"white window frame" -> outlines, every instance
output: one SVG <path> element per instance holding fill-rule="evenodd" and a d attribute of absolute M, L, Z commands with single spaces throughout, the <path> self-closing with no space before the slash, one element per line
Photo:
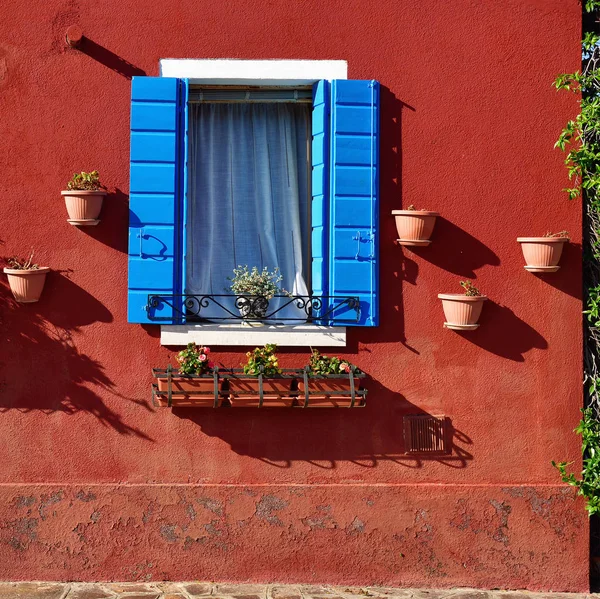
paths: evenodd
<path fill-rule="evenodd" d="M 202 59 L 159 59 L 160 77 L 187 78 L 190 84 L 219 85 L 245 85 L 295 87 L 302 85 L 310 85 L 320 80 L 347 79 L 347 62 L 343 60 L 274 60 Z M 161 325 L 161 345 L 172 345 L 179 346 L 194 341 L 209 345 L 248 346 L 275 343 L 281 346 L 301 347 L 316 346 L 346 346 L 346 327 L 330 327 L 306 324 L 292 325 L 268 325 L 253 328 L 246 323 L 214 324 Z"/>

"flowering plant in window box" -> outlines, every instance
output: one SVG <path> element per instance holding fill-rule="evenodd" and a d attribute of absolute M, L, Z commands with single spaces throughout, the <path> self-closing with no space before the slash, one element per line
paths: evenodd
<path fill-rule="evenodd" d="M 479 328 L 478 320 L 482 311 L 483 303 L 488 298 L 484 295 L 482 295 L 472 282 L 467 280 L 459 282 L 464 290 L 464 294 L 438 294 L 438 298 L 442 299 L 442 306 L 446 319 L 444 327 L 455 330 L 473 330 Z"/>
<path fill-rule="evenodd" d="M 218 379 L 215 375 L 213 362 L 209 358 L 210 348 L 190 342 L 185 349 L 178 353 L 177 358 L 179 368 L 176 372 L 170 368 L 165 371 L 155 371 L 158 385 L 158 392 L 155 396 L 159 406 L 170 405 L 178 406 L 219 407 L 221 400 Z"/>
<path fill-rule="evenodd" d="M 288 293 L 279 286 L 283 278 L 277 266 L 272 272 L 266 266 L 261 271 L 255 266 L 250 270 L 246 264 L 233 269 L 233 277 L 227 277 L 231 284 L 227 289 L 237 295 L 236 306 L 243 318 L 252 319 L 262 319 L 266 316 L 270 300 L 279 293 Z"/>
<path fill-rule="evenodd" d="M 243 373 L 232 372 L 228 377 L 229 393 L 229 399 L 232 407 L 291 407 L 294 401 L 291 391 L 296 376 L 283 374 L 276 354 L 277 346 L 273 344 L 267 344 L 263 347 L 258 347 L 246 354 L 248 360 L 243 366 Z"/>
<path fill-rule="evenodd" d="M 338 357 L 330 357 L 322 354 L 317 350 L 313 348 L 309 362 L 305 369 L 303 378 L 298 381 L 299 396 L 298 401 L 302 403 L 308 400 L 308 407 L 349 407 L 352 403 L 352 397 L 353 389 L 358 390 L 360 386 L 360 380 L 358 375 L 362 374 L 359 369 L 348 361 Z"/>
<path fill-rule="evenodd" d="M 50 269 L 49 267 L 42 267 L 32 261 L 34 253 L 32 250 L 28 258 L 11 257 L 6 259 L 8 266 L 4 268 L 4 273 L 6 273 L 11 290 L 16 301 L 22 303 L 33 303 L 38 301 L 40 297 L 45 284 L 46 276 Z"/>
<path fill-rule="evenodd" d="M 392 213 L 395 217 L 398 238 L 397 242 L 401 245 L 410 246 L 427 246 L 431 243 L 430 239 L 436 220 L 439 213 L 423 209 L 417 210 L 414 205 L 410 205 L 406 210 L 393 210 Z"/>
<path fill-rule="evenodd" d="M 102 207 L 103 199 L 107 192 L 105 187 L 100 183 L 98 171 L 75 173 L 72 178 L 67 184 L 67 189 L 60 192 L 64 198 L 69 216 L 68 222 L 75 226 L 95 226 L 100 222 L 98 218 Z"/>
<path fill-rule="evenodd" d="M 570 241 L 568 231 L 561 231 L 556 233 L 548 232 L 543 237 L 520 237 L 516 239 L 521 245 L 522 251 L 527 264 L 524 268 L 530 272 L 535 272 L 539 273 L 548 272 L 557 272 L 560 268 L 559 263 L 565 243 Z"/>

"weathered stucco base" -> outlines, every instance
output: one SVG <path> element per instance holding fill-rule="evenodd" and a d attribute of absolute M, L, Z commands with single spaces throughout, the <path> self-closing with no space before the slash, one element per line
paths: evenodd
<path fill-rule="evenodd" d="M 469 585 L 484 588 L 527 588 L 533 590 L 586 591 L 588 587 L 588 521 L 582 506 L 570 489 L 558 486 L 361 485 L 355 484 L 295 486 L 257 485 L 8 485 L 0 486 L 0 580 L 206 580 L 412 586 L 444 588 Z"/>

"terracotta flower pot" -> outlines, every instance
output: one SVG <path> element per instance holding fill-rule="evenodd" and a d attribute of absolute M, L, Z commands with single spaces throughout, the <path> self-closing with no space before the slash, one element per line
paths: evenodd
<path fill-rule="evenodd" d="M 526 263 L 525 269 L 531 272 L 556 272 L 560 267 L 558 263 L 562 254 L 564 244 L 569 241 L 569 237 L 520 237 L 516 239 L 520 244 Z"/>
<path fill-rule="evenodd" d="M 41 267 L 37 269 L 25 270 L 4 268 L 4 273 L 8 275 L 8 280 L 11 290 L 16 301 L 22 303 L 33 303 L 38 301 L 41 295 L 45 282 L 47 273 L 50 271 L 50 267 Z"/>
<path fill-rule="evenodd" d="M 446 320 L 444 327 L 455 330 L 472 330 L 479 327 L 478 320 L 482 311 L 483 303 L 488 298 L 485 296 L 467 296 L 463 294 L 438 294 L 438 298 L 442 299 L 442 305 Z"/>
<path fill-rule="evenodd" d="M 229 400 L 232 407 L 258 407 L 260 403 L 259 390 L 259 381 L 257 376 L 245 375 L 228 377 L 229 387 Z M 263 379 L 263 400 L 262 407 L 291 407 L 295 398 L 291 395 L 291 385 L 294 378 L 284 377 L 269 377 L 265 376 Z"/>
<path fill-rule="evenodd" d="M 414 246 L 426 246 L 431 243 L 430 239 L 435 223 L 437 217 L 439 213 L 431 211 L 401 210 L 393 210 L 392 213 L 395 217 L 399 245 Z"/>
<path fill-rule="evenodd" d="M 325 408 L 338 407 L 350 407 L 352 399 L 350 393 L 350 380 L 348 376 L 339 376 L 334 377 L 329 377 L 309 378 L 308 382 L 309 400 L 308 407 L 321 407 Z M 304 379 L 298 381 L 298 390 L 297 404 L 302 406 L 305 402 L 305 390 Z M 355 398 L 354 406 L 362 405 L 364 398 L 360 395 L 356 395 Z M 357 391 L 360 386 L 360 379 L 355 377 L 354 380 L 354 387 Z M 347 394 L 343 394 L 339 392 L 347 392 Z"/>
<path fill-rule="evenodd" d="M 65 198 L 65 202 L 69 217 L 68 222 L 75 226 L 95 226 L 100 222 L 98 218 L 101 210 L 104 197 L 107 192 L 102 190 L 96 190 L 92 191 L 84 190 L 65 190 L 60 193 Z"/>
<path fill-rule="evenodd" d="M 171 389 L 172 395 L 171 402 L 171 406 L 176 407 L 215 407 L 214 402 L 214 379 L 211 375 L 204 378 L 190 378 L 183 376 L 173 376 L 171 379 Z M 155 396 L 156 404 L 160 407 L 164 407 L 168 406 L 168 378 L 158 378 L 158 392 Z M 217 402 L 217 407 L 221 406 L 222 398 L 220 392 Z"/>

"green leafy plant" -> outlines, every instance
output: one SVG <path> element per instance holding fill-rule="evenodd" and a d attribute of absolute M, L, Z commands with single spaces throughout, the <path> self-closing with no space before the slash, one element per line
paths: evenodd
<path fill-rule="evenodd" d="M 10 268 L 17 270 L 37 270 L 40 268 L 38 264 L 33 262 L 34 251 L 32 250 L 27 258 L 22 258 L 15 256 L 10 257 L 6 258 L 6 262 Z"/>
<path fill-rule="evenodd" d="M 559 232 L 553 233 L 551 231 L 547 231 L 543 236 L 545 238 L 568 238 L 569 236 L 569 232 L 564 230 Z"/>
<path fill-rule="evenodd" d="M 251 351 L 246 353 L 248 359 L 246 364 L 243 365 L 244 374 L 259 375 L 261 372 L 265 375 L 269 376 L 281 374 L 282 370 L 279 366 L 278 359 L 276 354 L 277 346 L 274 344 L 266 344 L 263 348 L 258 347 Z"/>
<path fill-rule="evenodd" d="M 338 357 L 330 357 L 323 355 L 317 350 L 313 348 L 308 366 L 310 374 L 317 375 L 323 375 L 342 374 L 349 373 L 354 366 L 349 362 Z"/>
<path fill-rule="evenodd" d="M 190 342 L 185 349 L 178 353 L 177 358 L 179 365 L 179 373 L 185 375 L 201 375 L 209 373 L 214 368 L 214 364 L 209 359 L 210 347 L 196 345 L 196 342 Z"/>
<path fill-rule="evenodd" d="M 571 464 L 567 462 L 558 462 L 552 461 L 552 465 L 558 470 L 563 482 L 577 488 L 578 494 L 586 498 L 586 509 L 589 515 L 600 514 L 600 423 L 590 407 L 582 409 L 583 417 L 575 431 L 582 439 L 583 466 L 580 479 L 575 474 L 567 470 Z"/>
<path fill-rule="evenodd" d="M 265 266 L 261 272 L 256 266 L 250 270 L 246 264 L 233 269 L 234 276 L 227 279 L 232 282 L 227 290 L 239 295 L 259 296 L 269 300 L 279 293 L 288 294 L 285 290 L 280 287 L 280 283 L 284 279 L 277 267 L 271 272 Z"/>
<path fill-rule="evenodd" d="M 98 171 L 88 172 L 75 173 L 72 178 L 67 184 L 67 190 L 92 191 L 97 191 L 101 189 L 105 189 L 105 187 L 100 183 Z"/>
<path fill-rule="evenodd" d="M 481 294 L 477 287 L 476 288 L 470 280 L 465 280 L 467 281 L 460 281 L 460 285 L 462 286 L 464 290 L 464 294 L 467 296 L 481 296 Z"/>

